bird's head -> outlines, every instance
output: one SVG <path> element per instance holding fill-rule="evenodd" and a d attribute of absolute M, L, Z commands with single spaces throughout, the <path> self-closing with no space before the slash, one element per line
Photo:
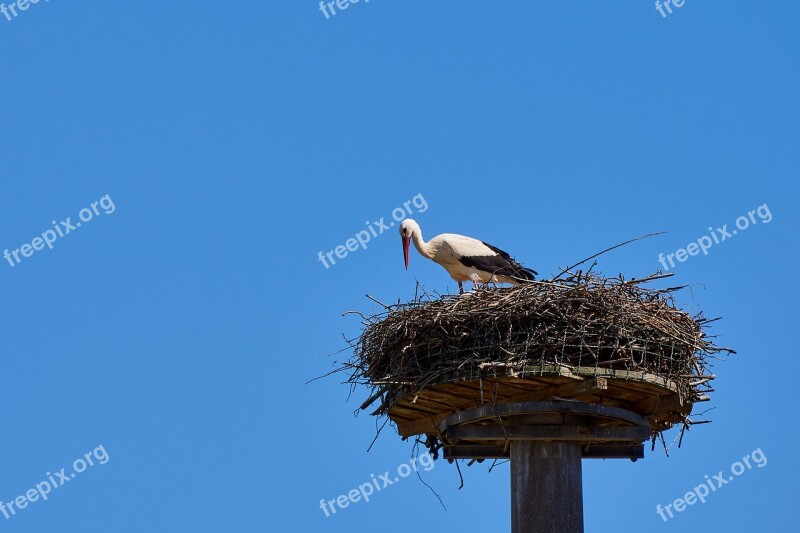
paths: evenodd
<path fill-rule="evenodd" d="M 408 270 L 409 256 L 409 250 L 411 238 L 414 231 L 418 231 L 419 227 L 417 223 L 412 219 L 405 219 L 401 224 L 399 228 L 399 232 L 402 238 L 405 267 Z"/>

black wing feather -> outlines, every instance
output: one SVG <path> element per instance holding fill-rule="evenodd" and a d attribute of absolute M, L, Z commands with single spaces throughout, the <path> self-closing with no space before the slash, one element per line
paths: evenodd
<path fill-rule="evenodd" d="M 460 258 L 461 263 L 468 267 L 474 268 L 497 275 L 518 279 L 533 280 L 538 273 L 531 269 L 524 267 L 513 259 L 508 253 L 498 248 L 487 243 L 482 243 L 498 255 L 492 256 L 472 256 Z"/>

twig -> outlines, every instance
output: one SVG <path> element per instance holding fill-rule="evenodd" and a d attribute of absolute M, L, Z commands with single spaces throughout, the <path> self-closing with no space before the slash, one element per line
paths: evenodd
<path fill-rule="evenodd" d="M 558 275 L 553 278 L 553 280 L 557 280 L 565 273 L 566 273 L 573 268 L 580 265 L 601 255 L 605 253 L 620 247 L 636 241 L 655 236 L 667 233 L 666 231 L 662 231 L 641 236 L 621 243 L 606 249 L 589 257 L 578 262 L 562 270 Z"/>
<path fill-rule="evenodd" d="M 377 303 L 385 308 L 385 309 L 390 310 L 391 310 L 391 307 L 378 300 L 372 296 L 368 294 L 365 296 L 374 302 Z"/>
<path fill-rule="evenodd" d="M 418 468 L 414 468 L 415 471 L 420 482 L 428 488 L 434 495 L 438 500 L 443 509 L 447 511 L 446 507 L 441 496 L 426 482 L 422 478 Z M 414 445 L 412 449 L 412 458 L 418 456 L 418 447 L 419 441 L 417 440 Z"/>
<path fill-rule="evenodd" d="M 384 421 L 383 423 L 377 431 L 375 436 L 369 446 L 367 450 L 368 453 L 377 440 L 381 432 L 389 420 L 388 416 Z"/>
<path fill-rule="evenodd" d="M 655 280 L 666 278 L 674 276 L 674 273 L 655 274 L 644 278 L 638 279 L 633 279 L 629 281 L 621 283 L 623 285 L 631 285 L 649 282 Z"/>

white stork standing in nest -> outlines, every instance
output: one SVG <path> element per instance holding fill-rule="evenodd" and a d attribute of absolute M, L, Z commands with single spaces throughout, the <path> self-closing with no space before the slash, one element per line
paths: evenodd
<path fill-rule="evenodd" d="M 508 253 L 482 241 L 469 237 L 456 234 L 442 234 L 424 242 L 419 224 L 410 218 L 402 222 L 399 229 L 403 243 L 404 258 L 406 269 L 408 269 L 410 241 L 421 255 L 432 260 L 445 268 L 453 279 L 458 282 L 459 292 L 463 295 L 463 281 L 472 281 L 476 289 L 479 283 L 509 283 L 517 285 L 527 280 L 534 280 L 536 272 L 517 263 Z"/>

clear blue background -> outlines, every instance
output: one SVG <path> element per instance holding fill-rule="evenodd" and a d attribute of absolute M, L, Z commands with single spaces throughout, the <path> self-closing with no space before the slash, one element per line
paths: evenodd
<path fill-rule="evenodd" d="M 138 3 L 53 1 L 34 4 L 11 23 L 0 17 L 0 249 L 18 247 L 108 193 L 117 207 L 13 268 L 0 261 L 2 298 L 0 500 L 6 502 L 102 443 L 111 458 L 0 525 L 8 531 L 313 531 L 508 530 L 509 522 L 508 465 L 466 467 L 464 490 L 452 465 L 440 463 L 424 477 L 442 496 L 448 511 L 413 477 L 326 519 L 318 500 L 331 499 L 408 460 L 413 450 L 388 427 L 369 454 L 376 421 L 352 413 L 368 392 L 358 389 L 351 400 L 339 376 L 304 384 L 335 367 L 345 354 L 327 357 L 360 331 L 358 319 L 340 316 L 347 309 L 374 310 L 366 292 L 386 302 L 411 299 L 417 278 L 430 290 L 456 290 L 444 271 L 412 251 L 410 272 L 403 270 L 400 240 L 393 230 L 326 270 L 316 258 L 421 192 L 430 208 L 416 217 L 428 238 L 443 231 L 473 235 L 507 249 L 542 275 L 629 237 L 662 229 L 670 232 L 604 256 L 599 267 L 607 274 L 646 275 L 659 269 L 658 252 L 670 253 L 766 202 L 774 217 L 677 266 L 672 283 L 692 283 L 680 303 L 723 319 L 712 330 L 740 354 L 718 365 L 711 424 L 696 427 L 669 459 L 657 450 L 642 461 L 584 462 L 585 510 L 587 532 L 788 530 L 794 522 L 797 426 L 793 422 L 798 202 L 798 3 L 688 0 L 665 19 L 647 2 L 362 2 L 326 21 L 314 0 Z M 760 446 L 769 460 L 665 524 L 654 511 Z"/>

